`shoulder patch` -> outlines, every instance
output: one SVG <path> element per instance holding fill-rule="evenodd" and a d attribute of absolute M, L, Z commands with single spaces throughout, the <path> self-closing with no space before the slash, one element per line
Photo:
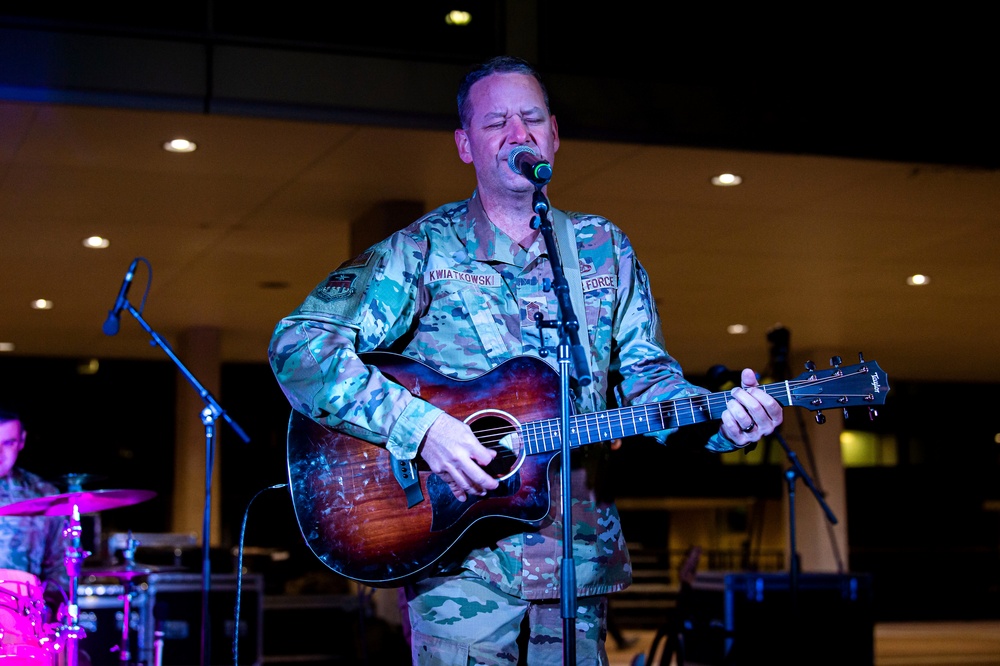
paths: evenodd
<path fill-rule="evenodd" d="M 338 267 L 337 272 L 346 269 L 364 267 L 369 263 L 374 253 L 374 249 L 369 249 L 356 257 L 345 262 Z"/>
<path fill-rule="evenodd" d="M 324 284 L 315 289 L 313 295 L 320 300 L 325 302 L 329 302 L 335 299 L 342 298 L 352 295 L 355 291 L 354 284 L 358 276 L 357 272 L 339 269 L 330 275 Z"/>

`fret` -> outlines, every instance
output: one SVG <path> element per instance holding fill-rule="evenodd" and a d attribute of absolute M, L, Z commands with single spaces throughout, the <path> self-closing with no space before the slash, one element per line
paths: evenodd
<path fill-rule="evenodd" d="M 550 451 L 560 449 L 562 445 L 561 438 L 561 434 L 558 425 L 558 421 L 555 419 L 550 419 L 547 421 L 549 437 L 548 435 L 549 445 L 546 449 Z"/>
<path fill-rule="evenodd" d="M 518 435 L 520 439 L 523 449 L 528 456 L 534 453 L 531 446 L 531 438 L 529 434 L 530 424 L 521 424 L 518 430 Z"/>
<path fill-rule="evenodd" d="M 640 408 L 633 408 L 633 424 L 635 425 L 636 420 L 635 419 L 634 414 L 637 409 L 640 413 L 639 422 L 644 425 L 648 425 L 648 419 L 646 415 L 646 410 L 645 406 Z M 638 427 L 636 427 L 636 432 L 639 432 Z"/>
<path fill-rule="evenodd" d="M 711 415 L 708 400 L 710 399 L 710 395 L 702 395 L 692 398 L 692 404 L 697 403 L 698 407 L 696 414 L 697 416 L 694 422 L 703 422 L 711 419 Z"/>

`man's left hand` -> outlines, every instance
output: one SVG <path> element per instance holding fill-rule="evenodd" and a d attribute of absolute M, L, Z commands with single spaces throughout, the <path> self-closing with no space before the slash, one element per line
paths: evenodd
<path fill-rule="evenodd" d="M 760 387 L 755 374 L 750 368 L 742 370 L 741 379 L 742 386 L 732 389 L 731 398 L 727 402 L 727 409 L 722 415 L 721 434 L 741 448 L 758 441 L 774 432 L 783 420 L 782 406 Z"/>

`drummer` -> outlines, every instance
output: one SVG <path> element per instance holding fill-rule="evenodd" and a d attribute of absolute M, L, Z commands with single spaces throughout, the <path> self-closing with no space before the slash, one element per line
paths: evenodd
<path fill-rule="evenodd" d="M 49 621 L 56 621 L 55 612 L 65 599 L 68 586 L 68 576 L 64 559 L 65 549 L 63 534 L 64 518 L 60 516 L 0 516 L 0 569 L 11 569 L 26 572 L 38 577 L 44 587 L 44 596 L 52 616 Z M 26 434 L 21 418 L 17 413 L 0 408 L 0 507 L 27 499 L 57 494 L 58 489 L 35 474 L 15 466 L 18 457 L 25 444 Z"/>

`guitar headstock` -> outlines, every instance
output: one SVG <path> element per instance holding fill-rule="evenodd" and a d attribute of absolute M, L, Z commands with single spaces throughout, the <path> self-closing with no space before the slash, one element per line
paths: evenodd
<path fill-rule="evenodd" d="M 807 371 L 788 382 L 788 394 L 786 398 L 790 404 L 818 412 L 817 421 L 821 423 L 826 421 L 820 410 L 863 406 L 868 407 L 871 415 L 875 415 L 875 407 L 884 404 L 889 387 L 887 376 L 875 361 L 862 360 L 857 364 L 849 366 L 840 366 L 840 357 L 834 357 L 831 361 L 832 368 L 825 370 L 817 370 L 811 362 L 806 364 Z"/>

